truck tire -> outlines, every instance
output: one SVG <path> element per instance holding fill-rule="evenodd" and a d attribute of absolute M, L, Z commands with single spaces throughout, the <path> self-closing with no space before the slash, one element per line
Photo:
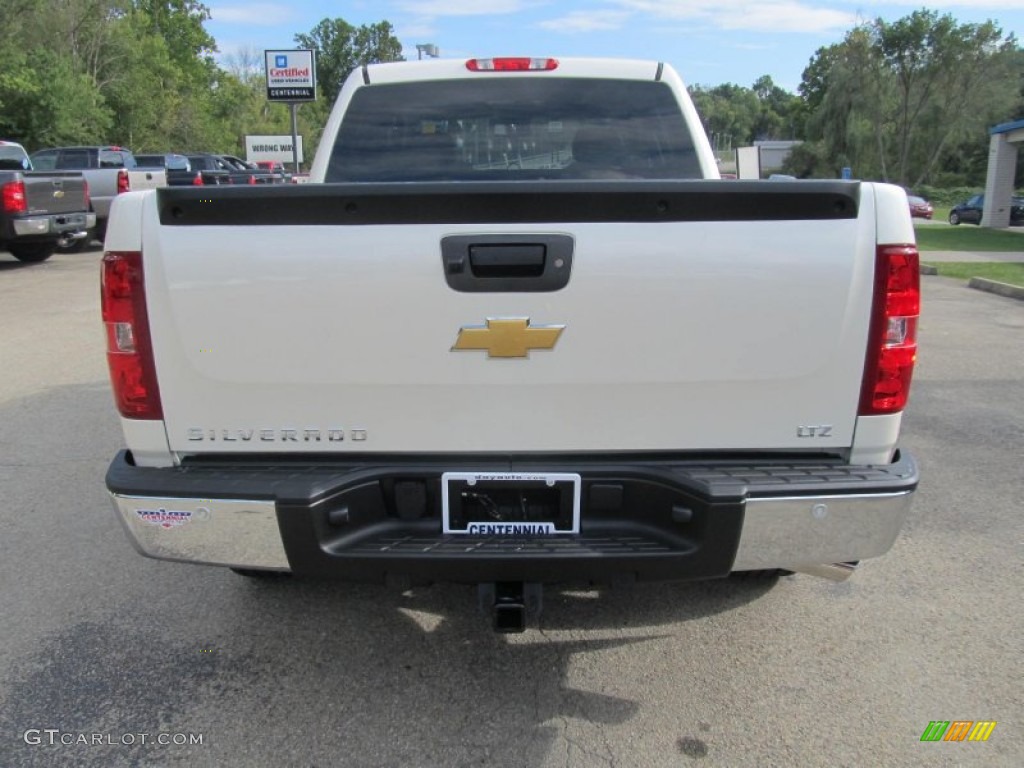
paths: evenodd
<path fill-rule="evenodd" d="M 22 262 L 33 263 L 44 261 L 52 256 L 56 249 L 56 243 L 31 243 L 9 244 L 8 249 L 13 256 Z"/>

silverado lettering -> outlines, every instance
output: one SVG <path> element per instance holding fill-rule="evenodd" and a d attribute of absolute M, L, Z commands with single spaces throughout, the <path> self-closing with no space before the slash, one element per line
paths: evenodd
<path fill-rule="evenodd" d="M 265 442 L 286 441 L 299 442 L 341 442 L 345 440 L 346 431 L 340 428 L 330 429 L 258 429 L 206 429 L 199 427 L 195 427 L 187 429 L 187 439 L 192 442 L 213 441 L 223 441 L 230 442 L 239 441 L 248 442 L 254 439 Z M 366 440 L 366 430 L 357 429 L 348 431 L 352 440 Z"/>

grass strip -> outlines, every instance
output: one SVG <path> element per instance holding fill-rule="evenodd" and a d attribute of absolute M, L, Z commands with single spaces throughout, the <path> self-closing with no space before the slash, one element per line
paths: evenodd
<path fill-rule="evenodd" d="M 1024 263 L 988 262 L 947 262 L 934 264 L 939 275 L 968 281 L 971 277 L 979 277 L 1020 287 L 1024 287 Z M 923 260 L 927 262 L 926 256 Z"/>
<path fill-rule="evenodd" d="M 1024 252 L 1024 233 L 1014 231 L 996 230 L 971 225 L 949 226 L 922 225 L 915 228 L 919 250 L 924 251 L 973 251 Z"/>

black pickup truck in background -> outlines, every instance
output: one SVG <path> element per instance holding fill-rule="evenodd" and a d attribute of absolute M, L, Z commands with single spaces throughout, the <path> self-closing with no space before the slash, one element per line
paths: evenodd
<path fill-rule="evenodd" d="M 275 183 L 283 183 L 289 180 L 287 175 L 271 169 L 261 168 L 234 156 L 209 153 L 166 153 L 135 155 L 140 167 L 165 168 L 168 186 L 248 185 Z"/>
<path fill-rule="evenodd" d="M 90 229 L 96 226 L 96 215 L 91 211 L 87 183 L 81 172 L 34 172 L 28 156 L 21 145 L 13 142 L 0 141 L 0 250 L 7 250 L 16 258 L 24 262 L 41 262 L 50 257 L 58 247 L 84 241 Z"/>
<path fill-rule="evenodd" d="M 241 170 L 248 170 L 254 173 L 256 177 L 256 183 L 285 183 L 290 182 L 290 178 L 280 163 L 267 165 L 255 162 L 250 162 L 231 155 L 217 155 L 225 162 Z"/>
<path fill-rule="evenodd" d="M 284 175 L 273 171 L 254 167 L 239 158 L 233 156 L 208 153 L 188 154 L 189 160 L 193 169 L 198 169 L 224 172 L 226 180 L 220 183 L 242 185 L 285 183 Z"/>
<path fill-rule="evenodd" d="M 193 168 L 188 156 L 175 153 L 164 154 L 136 154 L 136 159 L 140 167 L 153 168 L 164 168 L 168 186 L 198 186 L 215 185 L 227 182 L 225 173 L 217 170 L 204 170 L 200 168 Z"/>

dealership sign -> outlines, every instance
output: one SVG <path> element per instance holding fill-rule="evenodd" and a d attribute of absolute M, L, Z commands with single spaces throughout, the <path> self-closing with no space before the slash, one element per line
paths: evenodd
<path fill-rule="evenodd" d="M 316 84 L 314 51 L 309 49 L 297 50 L 265 50 L 266 79 L 268 100 L 282 102 L 295 102 L 312 101 L 316 100 L 315 89 Z"/>
<path fill-rule="evenodd" d="M 283 135 L 247 135 L 245 139 L 246 153 L 246 160 L 250 162 L 269 161 L 277 161 L 283 163 L 289 163 L 296 159 L 293 153 L 293 142 L 291 136 Z M 297 149 L 297 162 L 304 162 L 302 135 L 298 136 Z"/>

